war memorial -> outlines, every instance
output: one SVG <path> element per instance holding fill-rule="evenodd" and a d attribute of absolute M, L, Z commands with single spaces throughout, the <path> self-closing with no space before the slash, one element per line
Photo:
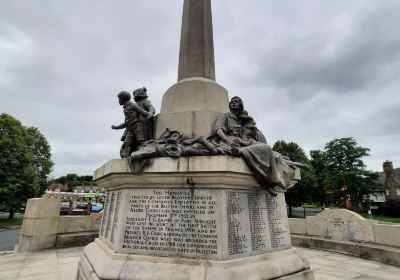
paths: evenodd
<path fill-rule="evenodd" d="M 96 183 L 107 190 L 107 198 L 100 228 L 99 238 L 85 248 L 78 267 L 78 279 L 241 279 L 315 279 L 307 261 L 292 247 L 283 191 L 293 186 L 300 177 L 299 164 L 272 151 L 253 119 L 245 109 L 245 102 L 239 97 L 228 98 L 227 90 L 215 82 L 215 75 L 211 1 L 185 0 L 183 10 L 178 77 L 177 83 L 170 87 L 164 94 L 160 113 L 154 118 L 154 135 L 148 134 L 150 122 L 136 121 L 142 117 L 149 119 L 153 118 L 154 110 L 146 110 L 129 100 L 128 93 L 120 93 L 118 97 L 125 114 L 125 122 L 112 128 L 126 130 L 120 159 L 111 160 L 96 170 L 94 176 Z"/>

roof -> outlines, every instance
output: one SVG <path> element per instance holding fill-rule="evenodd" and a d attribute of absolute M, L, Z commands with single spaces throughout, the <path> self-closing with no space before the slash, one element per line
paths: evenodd
<path fill-rule="evenodd" d="M 55 184 L 51 184 L 48 188 L 49 190 L 54 191 L 56 190 L 54 189 L 58 189 L 62 191 L 68 191 L 68 184 L 62 185 L 64 184 L 56 183 Z"/>
<path fill-rule="evenodd" d="M 398 183 L 399 181 L 400 183 L 400 168 L 395 168 L 396 169 L 393 169 L 394 177 Z M 379 183 L 383 184 L 384 186 L 386 179 L 386 174 L 382 171 L 383 172 L 379 172 Z"/>

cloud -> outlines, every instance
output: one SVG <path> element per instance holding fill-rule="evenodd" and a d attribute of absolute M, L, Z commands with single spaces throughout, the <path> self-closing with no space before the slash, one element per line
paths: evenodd
<path fill-rule="evenodd" d="M 389 158 L 400 166 L 400 154 L 395 147 L 399 134 L 397 122 L 400 118 L 397 108 L 400 103 L 399 58 L 400 36 L 397 30 L 400 23 L 400 2 L 393 0 L 373 0 L 335 1 L 249 0 L 244 4 L 242 0 L 213 1 L 213 17 L 217 82 L 229 90 L 230 96 L 239 95 L 244 99 L 246 108 L 255 118 L 271 144 L 280 139 L 296 142 L 306 150 L 323 148 L 326 142 L 339 137 L 353 136 L 364 146 L 371 148 L 371 157 L 366 161 L 371 169 L 381 169 L 381 162 Z M 13 115 L 27 125 L 38 127 L 51 143 L 55 164 L 54 176 L 59 176 L 67 173 L 90 174 L 94 168 L 112 158 L 118 158 L 121 132 L 111 130 L 110 125 L 123 121 L 123 115 L 115 95 L 122 90 L 131 91 L 137 87 L 146 86 L 152 102 L 159 111 L 163 93 L 176 82 L 178 62 L 182 1 L 87 1 L 4 1 L 0 13 L 0 111 Z"/>

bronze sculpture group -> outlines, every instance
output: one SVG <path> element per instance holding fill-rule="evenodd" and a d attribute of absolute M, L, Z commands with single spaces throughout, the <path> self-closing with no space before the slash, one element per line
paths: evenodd
<path fill-rule="evenodd" d="M 118 93 L 119 104 L 124 108 L 125 121 L 121 124 L 111 128 L 116 129 L 126 128 L 122 138 L 121 157 L 127 159 L 133 174 L 140 174 L 144 168 L 150 164 L 153 158 L 162 157 L 204 156 L 223 155 L 242 157 L 252 172 L 260 186 L 276 196 L 276 189 L 287 189 L 293 180 L 296 167 L 305 167 L 301 163 L 293 162 L 288 158 L 282 156 L 271 149 L 261 131 L 257 128 L 256 123 L 244 108 L 242 98 L 235 96 L 229 102 L 229 112 L 219 115 L 211 132 L 207 138 L 203 137 L 191 138 L 177 131 L 167 129 L 158 139 L 154 139 L 153 134 L 154 129 L 153 120 L 155 110 L 147 96 L 146 88 L 139 88 L 133 92 L 135 103 L 130 101 L 131 97 L 129 93 L 125 91 Z"/>
<path fill-rule="evenodd" d="M 155 108 L 148 99 L 147 93 L 147 89 L 145 87 L 134 90 L 133 94 L 135 103 L 132 102 L 130 93 L 122 90 L 118 95 L 119 104 L 123 106 L 123 110 L 125 118 L 124 122 L 119 125 L 112 125 L 111 129 L 121 129 L 126 128 L 120 141 L 123 141 L 120 151 L 121 158 L 128 158 L 132 152 L 136 150 L 147 141 L 153 138 L 153 117 L 155 113 Z"/>

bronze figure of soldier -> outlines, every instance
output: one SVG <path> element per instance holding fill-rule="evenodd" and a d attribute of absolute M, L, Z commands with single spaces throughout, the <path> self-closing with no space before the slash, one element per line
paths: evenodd
<path fill-rule="evenodd" d="M 125 131 L 121 139 L 124 142 L 121 148 L 120 153 L 121 158 L 126 158 L 130 156 L 132 152 L 136 150 L 145 142 L 146 138 L 146 129 L 144 120 L 153 115 L 131 101 L 131 97 L 130 93 L 125 91 L 121 91 L 118 95 L 119 103 L 123 108 L 124 113 L 125 117 L 125 121 L 119 125 L 112 125 L 111 129 L 121 129 L 125 128 Z"/>
<path fill-rule="evenodd" d="M 149 114 L 147 118 L 142 117 L 141 120 L 146 129 L 145 130 L 145 140 L 147 141 L 153 139 L 154 125 L 153 117 L 155 114 L 155 109 L 148 98 L 147 91 L 147 90 L 144 86 L 143 88 L 139 88 L 133 91 L 133 93 L 134 99 L 137 105 L 148 112 Z"/>

